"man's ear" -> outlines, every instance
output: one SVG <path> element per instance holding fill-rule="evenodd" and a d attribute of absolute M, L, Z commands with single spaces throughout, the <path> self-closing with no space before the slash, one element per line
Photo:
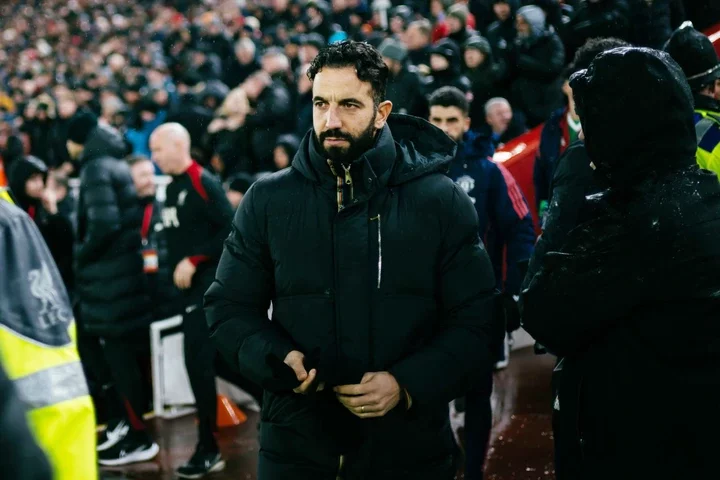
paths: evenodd
<path fill-rule="evenodd" d="M 392 102 L 388 100 L 382 102 L 378 105 L 374 125 L 375 129 L 379 130 L 383 128 L 392 110 Z"/>

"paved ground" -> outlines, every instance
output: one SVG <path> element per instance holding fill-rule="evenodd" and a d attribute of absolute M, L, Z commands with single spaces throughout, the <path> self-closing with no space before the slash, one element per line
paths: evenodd
<path fill-rule="evenodd" d="M 549 392 L 550 374 L 553 364 L 553 357 L 534 355 L 531 348 L 513 352 L 509 368 L 496 374 L 494 397 L 494 425 L 488 461 L 487 480 L 551 480 L 555 477 L 552 461 L 552 437 L 550 415 L 551 396 Z M 187 459 L 193 452 L 195 441 L 195 425 L 193 417 L 186 417 L 170 421 L 152 420 L 151 424 L 156 438 L 161 448 L 161 454 L 155 462 L 136 465 L 120 470 L 103 469 L 103 480 L 137 479 L 142 480 L 169 480 L 174 478 L 173 470 Z M 227 469 L 223 472 L 208 478 L 215 480 L 256 480 L 256 460 L 258 447 L 256 439 L 258 415 L 248 411 L 248 421 L 238 427 L 220 430 L 219 438 L 222 451 L 227 461 Z"/>

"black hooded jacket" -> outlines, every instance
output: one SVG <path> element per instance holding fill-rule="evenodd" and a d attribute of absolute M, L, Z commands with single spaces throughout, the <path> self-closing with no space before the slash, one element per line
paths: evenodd
<path fill-rule="evenodd" d="M 33 156 L 27 156 L 16 160 L 11 167 L 8 180 L 11 191 L 18 202 L 18 206 L 28 213 L 35 222 L 46 243 L 59 271 L 68 292 L 72 292 L 73 280 L 73 247 L 74 239 L 73 228 L 69 218 L 64 217 L 61 213 L 52 214 L 45 210 L 40 199 L 32 198 L 27 195 L 25 188 L 27 180 L 34 174 L 42 174 L 44 179 L 47 177 L 47 167 L 41 160 Z"/>
<path fill-rule="evenodd" d="M 309 463 L 327 474 L 337 470 L 340 455 L 347 454 L 347 478 L 398 478 L 384 475 L 446 462 L 454 449 L 448 424 L 447 402 L 465 393 L 490 366 L 488 350 L 495 282 L 490 261 L 478 236 L 477 214 L 467 195 L 444 174 L 456 148 L 447 136 L 424 120 L 404 115 L 392 115 L 371 149 L 350 165 L 353 189 L 345 188 L 343 206 L 338 212 L 337 180 L 316 147 L 312 132 L 305 135 L 291 168 L 257 180 L 246 194 L 237 213 L 213 284 L 206 296 L 206 310 L 212 336 L 220 352 L 246 376 L 266 389 L 261 428 L 262 453 L 276 470 L 266 478 L 292 478 L 292 469 Z M 389 371 L 412 397 L 412 408 L 406 412 L 401 405 L 379 420 L 359 420 L 337 402 L 332 386 L 359 383 L 365 372 Z M 319 381 L 325 382 L 327 389 L 310 398 L 290 391 L 299 384 L 282 359 L 294 348 L 306 354 L 306 368 L 317 368 Z M 446 478 L 424 474 L 413 478 Z M 272 301 L 272 322 L 266 317 Z M 282 459 L 283 467 L 271 459 Z"/>
<path fill-rule="evenodd" d="M 76 289 L 81 313 L 80 320 L 87 332 L 102 335 L 121 334 L 148 324 L 152 317 L 146 280 L 143 270 L 142 248 L 140 234 L 142 214 L 140 201 L 136 194 L 128 164 L 119 159 L 126 149 L 123 140 L 118 132 L 99 124 L 89 135 L 81 158 L 80 189 L 78 205 L 78 243 L 75 257 Z"/>
<path fill-rule="evenodd" d="M 691 93 L 681 69 L 666 54 L 654 50 L 623 48 L 599 54 L 591 67 L 571 80 L 586 139 L 586 150 L 595 167 L 594 180 L 605 188 L 599 193 L 586 197 L 582 222 L 568 234 L 561 248 L 547 253 L 522 296 L 523 326 L 539 342 L 564 360 L 556 369 L 554 400 L 557 479 L 711 478 L 716 476 L 717 432 L 720 420 L 716 412 L 720 389 L 720 303 L 716 292 L 720 291 L 720 186 L 714 173 L 699 170 L 695 162 L 695 139 Z M 638 123 L 622 114 L 628 109 L 644 112 L 645 122 Z"/>

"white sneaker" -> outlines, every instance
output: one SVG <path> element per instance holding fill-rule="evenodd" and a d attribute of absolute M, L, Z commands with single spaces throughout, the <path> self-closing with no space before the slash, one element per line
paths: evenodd
<path fill-rule="evenodd" d="M 126 421 L 121 419 L 117 424 L 109 420 L 107 427 L 98 441 L 97 451 L 100 452 L 111 448 L 119 443 L 123 439 L 126 437 L 129 431 L 129 426 Z"/>

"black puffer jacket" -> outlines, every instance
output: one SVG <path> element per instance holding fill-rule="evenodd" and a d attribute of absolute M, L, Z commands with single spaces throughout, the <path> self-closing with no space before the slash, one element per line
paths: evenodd
<path fill-rule="evenodd" d="M 691 93 L 681 69 L 666 54 L 650 49 L 617 49 L 600 54 L 586 74 L 571 81 L 585 133 L 587 152 L 597 168 L 598 183 L 610 188 L 587 198 L 582 223 L 569 233 L 561 249 L 547 253 L 522 298 L 524 328 L 538 341 L 564 360 L 556 370 L 555 426 L 557 479 L 716 478 L 717 437 L 720 419 L 717 413 L 720 388 L 720 273 L 720 186 L 714 173 L 699 170 L 695 162 L 695 140 Z M 639 124 L 624 115 L 627 109 L 644 112 L 646 122 Z"/>
<path fill-rule="evenodd" d="M 514 78 L 511 88 L 513 106 L 525 113 L 530 128 L 536 126 L 548 119 L 554 110 L 560 106 L 562 101 L 562 80 L 560 75 L 564 66 L 565 52 L 562 42 L 557 34 L 550 31 L 546 31 L 538 36 L 525 39 L 516 38 L 516 46 L 511 55 L 511 64 Z"/>
<path fill-rule="evenodd" d="M 87 332 L 103 335 L 121 334 L 138 327 L 147 325 L 151 319 L 151 312 L 147 285 L 143 270 L 140 232 L 142 215 L 139 211 L 141 206 L 135 190 L 128 165 L 117 158 L 125 152 L 125 145 L 119 133 L 99 124 L 89 136 L 81 159 L 80 188 L 78 207 L 78 244 L 75 258 L 76 288 L 83 325 Z"/>
<path fill-rule="evenodd" d="M 394 114 L 377 138 L 376 146 L 351 165 L 355 197 L 338 213 L 336 179 L 317 150 L 312 132 L 306 135 L 290 168 L 259 180 L 248 191 L 238 211 L 214 283 L 205 297 L 211 334 L 221 352 L 240 371 L 266 389 L 261 428 L 262 461 L 275 465 L 268 478 L 293 478 L 293 468 L 310 463 L 326 473 L 336 471 L 340 454 L 346 454 L 346 478 L 406 478 L 398 475 L 412 469 L 423 474 L 411 478 L 446 478 L 432 475 L 430 465 L 445 465 L 454 449 L 448 422 L 447 402 L 464 394 L 481 372 L 489 371 L 488 345 L 495 283 L 490 262 L 478 236 L 477 216 L 468 196 L 444 175 L 456 148 L 446 135 L 422 119 Z M 364 373 L 389 370 L 414 399 L 409 412 L 399 407 L 380 419 L 359 420 L 342 407 L 332 393 L 331 386 L 359 383 Z M 307 368 L 317 367 L 319 381 L 326 381 L 326 390 L 311 398 L 289 391 L 298 384 L 291 370 L 281 362 L 292 348 L 305 352 Z M 272 300 L 274 321 L 268 322 L 266 312 Z"/>

